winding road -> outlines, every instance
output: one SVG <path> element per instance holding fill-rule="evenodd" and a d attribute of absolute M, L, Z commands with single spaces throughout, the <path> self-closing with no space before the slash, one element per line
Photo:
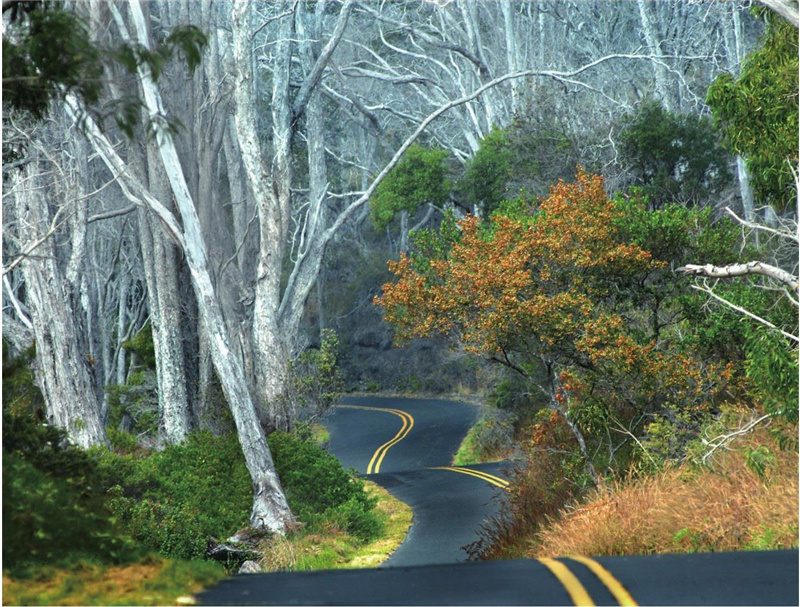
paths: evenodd
<path fill-rule="evenodd" d="M 421 399 L 349 397 L 324 420 L 331 434 L 330 450 L 348 468 L 354 468 L 411 506 L 414 512 L 413 524 L 403 544 L 381 568 L 371 569 L 240 575 L 230 578 L 196 596 L 203 605 L 765 605 L 798 605 L 798 550 L 704 554 L 522 560 L 465 563 L 464 546 L 477 538 L 482 522 L 497 511 L 505 489 L 507 463 L 453 466 L 450 460 L 478 415 L 478 407 L 464 403 Z"/>
<path fill-rule="evenodd" d="M 499 509 L 498 497 L 508 482 L 504 477 L 505 464 L 451 467 L 453 457 L 465 435 L 478 417 L 478 407 L 465 403 L 439 400 L 363 397 L 349 397 L 323 420 L 331 435 L 329 450 L 340 459 L 345 467 L 355 469 L 386 489 L 414 510 L 413 524 L 405 541 L 383 567 L 454 563 L 466 560 L 467 556 L 464 546 L 476 540 L 482 523 Z"/>

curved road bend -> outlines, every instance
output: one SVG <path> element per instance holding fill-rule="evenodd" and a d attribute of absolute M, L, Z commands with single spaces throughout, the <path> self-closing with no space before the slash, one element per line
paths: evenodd
<path fill-rule="evenodd" d="M 331 433 L 331 450 L 347 466 L 369 475 L 414 509 L 414 523 L 405 541 L 383 568 L 373 569 L 243 575 L 230 578 L 197 596 L 200 604 L 219 605 L 667 605 L 798 605 L 798 554 L 797 550 L 705 554 L 500 561 L 455 564 L 467 555 L 460 547 L 474 540 L 481 522 L 498 509 L 494 494 L 503 492 L 503 464 L 462 467 L 449 466 L 449 459 L 477 416 L 477 407 L 462 403 L 405 399 L 349 398 L 325 420 Z"/>
<path fill-rule="evenodd" d="M 505 464 L 491 464 L 463 467 L 451 467 L 452 458 L 469 429 L 477 419 L 480 408 L 466 403 L 440 400 L 367 397 L 348 397 L 323 420 L 331 435 L 329 450 L 348 467 L 354 468 L 410 506 L 414 513 L 413 523 L 403 544 L 383 565 L 387 567 L 454 563 L 467 560 L 467 553 L 463 548 L 477 539 L 481 524 L 498 510 L 499 502 L 495 498 L 507 482 L 503 477 Z"/>

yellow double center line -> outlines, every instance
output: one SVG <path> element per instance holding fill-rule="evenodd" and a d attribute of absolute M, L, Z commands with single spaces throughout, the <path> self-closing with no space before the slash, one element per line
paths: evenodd
<path fill-rule="evenodd" d="M 557 560 L 549 558 L 539 558 L 539 562 L 546 566 L 557 578 L 567 591 L 575 605 L 593 606 L 595 604 L 584 586 L 565 564 Z M 574 556 L 569 559 L 581 563 L 591 570 L 595 575 L 607 588 L 621 606 L 634 607 L 638 605 L 624 586 L 605 568 L 598 562 L 590 558 L 581 556 Z"/>
<path fill-rule="evenodd" d="M 366 474 L 378 473 L 382 462 L 386 454 L 390 448 L 405 438 L 414 426 L 414 418 L 408 413 L 402 410 L 372 407 L 367 407 L 351 405 L 339 405 L 340 407 L 345 408 L 384 412 L 396 415 L 402 419 L 402 426 L 399 432 L 390 440 L 379 447 L 373 455 L 366 469 Z"/>
<path fill-rule="evenodd" d="M 446 470 L 476 477 L 505 490 L 508 490 L 510 483 L 509 481 L 485 472 L 468 468 L 453 466 L 442 466 L 433 468 L 431 469 Z"/>

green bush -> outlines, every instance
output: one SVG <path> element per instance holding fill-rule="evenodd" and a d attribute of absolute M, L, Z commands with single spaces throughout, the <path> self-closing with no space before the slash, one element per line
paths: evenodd
<path fill-rule="evenodd" d="M 168 447 L 147 457 L 119 456 L 107 452 L 97 453 L 112 498 L 109 504 L 121 528 L 143 546 L 168 557 L 192 559 L 204 557 L 210 536 L 227 537 L 246 524 L 252 503 L 251 483 L 236 435 L 215 437 L 208 431 L 192 433 L 185 443 Z"/>
<path fill-rule="evenodd" d="M 143 547 L 173 558 L 204 558 L 210 537 L 227 538 L 247 524 L 252 504 L 252 485 L 236 434 L 216 437 L 206 430 L 191 434 L 185 443 L 172 446 L 143 458 L 132 455 L 117 455 L 106 450 L 96 452 L 99 467 L 111 497 L 109 504 L 117 520 L 120 531 L 130 535 Z M 310 528 L 321 528 L 332 524 L 365 540 L 379 534 L 380 526 L 372 511 L 374 503 L 363 490 L 363 484 L 346 472 L 336 458 L 311 442 L 292 434 L 274 432 L 268 439 L 277 470 L 293 512 Z"/>
<path fill-rule="evenodd" d="M 57 478 L 38 469 L 18 453 L 4 454 L 3 469 L 3 569 L 18 574 L 29 567 L 61 563 L 78 559 L 90 559 L 95 561 L 117 563 L 132 557 L 135 553 L 132 543 L 126 537 L 115 534 L 108 511 L 104 508 L 104 497 L 98 492 L 80 487 L 73 478 Z"/>
<path fill-rule="evenodd" d="M 107 563 L 122 562 L 137 555 L 133 543 L 114 530 L 100 473 L 93 459 L 87 452 L 69 445 L 63 431 L 43 423 L 28 408 L 12 412 L 4 400 L 3 417 L 3 551 L 4 570 L 19 575 L 29 567 L 60 563 L 81 558 Z"/>
<path fill-rule="evenodd" d="M 310 442 L 301 439 L 291 434 L 275 432 L 268 439 L 278 474 L 285 490 L 290 507 L 300 520 L 310 526 L 333 522 L 342 529 L 366 540 L 375 537 L 382 529 L 372 510 L 376 502 L 365 493 L 363 483 L 342 468 L 341 463 L 331 454 Z"/>

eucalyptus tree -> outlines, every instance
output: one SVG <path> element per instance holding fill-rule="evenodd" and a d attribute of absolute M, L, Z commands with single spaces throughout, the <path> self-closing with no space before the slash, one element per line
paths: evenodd
<path fill-rule="evenodd" d="M 38 128 L 48 133 L 27 133 L 26 165 L 10 175 L 4 194 L 4 259 L 12 259 L 3 269 L 5 289 L 4 301 L 12 300 L 17 319 L 25 325 L 35 342 L 35 378 L 44 397 L 47 420 L 67 431 L 70 439 L 84 448 L 108 443 L 101 415 L 100 390 L 94 368 L 96 364 L 89 347 L 87 325 L 90 310 L 87 305 L 86 289 L 88 212 L 87 200 L 97 193 L 86 190 L 81 176 L 86 170 L 87 153 L 82 143 L 56 124 Z M 27 317 L 19 305 L 7 278 L 18 269 L 23 280 Z M 44 137 L 55 139 L 52 150 L 41 142 Z M 16 128 L 13 120 L 9 119 L 10 128 Z"/>

